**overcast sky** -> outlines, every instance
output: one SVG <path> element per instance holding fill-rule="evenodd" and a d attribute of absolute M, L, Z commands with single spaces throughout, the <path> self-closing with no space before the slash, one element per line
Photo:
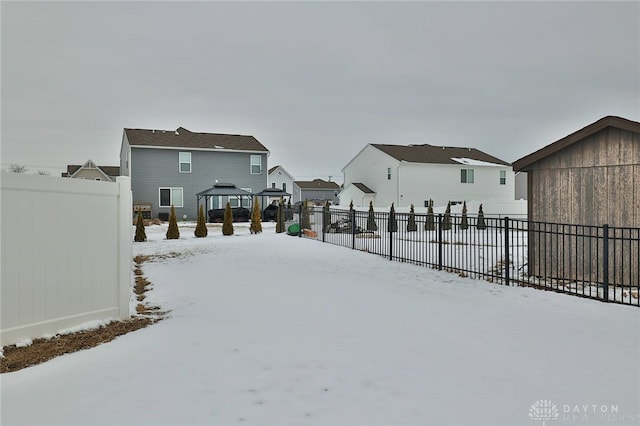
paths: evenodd
<path fill-rule="evenodd" d="M 57 174 L 69 164 L 81 164 L 90 159 L 102 165 L 118 165 L 123 128 L 174 130 L 180 126 L 195 132 L 226 133 L 253 135 L 271 151 L 267 166 L 282 165 L 300 181 L 318 177 L 342 182 L 342 169 L 367 143 L 422 144 L 475 147 L 510 163 L 607 115 L 616 115 L 640 122 L 640 2 L 241 2 L 1 2 L 2 106 L 2 169 L 13 163 L 26 165 L 30 172 L 49 169 Z"/>

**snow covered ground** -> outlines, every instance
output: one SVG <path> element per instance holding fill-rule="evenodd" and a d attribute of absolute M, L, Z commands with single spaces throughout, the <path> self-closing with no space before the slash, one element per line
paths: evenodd
<path fill-rule="evenodd" d="M 227 425 L 231 424 L 396 425 L 537 425 L 638 424 L 640 420 L 640 310 L 527 288 L 500 286 L 418 266 L 392 262 L 378 256 L 274 232 L 272 224 L 264 224 L 264 233 L 250 236 L 246 225 L 236 225 L 236 235 L 223 238 L 219 227 L 212 227 L 206 239 L 193 238 L 193 223 L 181 226 L 181 240 L 164 240 L 165 226 L 147 227 L 148 243 L 134 243 L 134 254 L 158 255 L 143 265 L 144 274 L 154 285 L 147 299 L 171 312 L 168 318 L 156 324 L 97 347 L 61 357 L 44 364 L 1 376 L 1 425 Z M 534 410 L 550 401 L 550 410 Z"/>

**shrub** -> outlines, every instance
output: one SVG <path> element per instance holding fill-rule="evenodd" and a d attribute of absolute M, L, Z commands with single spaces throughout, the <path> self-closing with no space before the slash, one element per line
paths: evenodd
<path fill-rule="evenodd" d="M 276 223 L 276 233 L 281 233 L 285 232 L 285 218 L 284 205 L 283 198 L 281 195 L 280 200 L 278 206 L 277 216 Z"/>
<path fill-rule="evenodd" d="M 433 200 L 430 199 L 429 202 L 428 210 L 426 218 L 425 226 L 425 230 L 430 231 L 436 230 L 435 229 L 435 222 L 433 208 Z"/>
<path fill-rule="evenodd" d="M 300 225 L 301 229 L 311 229 L 309 214 L 308 204 L 308 200 L 305 199 L 305 200 L 302 205 L 301 214 Z"/>
<path fill-rule="evenodd" d="M 253 234 L 261 233 L 262 231 L 261 221 L 260 214 L 260 205 L 259 201 L 257 197 L 255 197 L 254 200 L 251 218 L 250 232 Z"/>
<path fill-rule="evenodd" d="M 408 232 L 413 232 L 417 231 L 417 227 L 415 217 L 414 205 L 412 204 L 411 203 L 410 211 L 406 228 Z"/>
<path fill-rule="evenodd" d="M 480 204 L 479 209 L 478 215 L 477 217 L 476 228 L 480 230 L 483 230 L 487 228 L 482 207 L 482 204 Z"/>
<path fill-rule="evenodd" d="M 461 219 L 460 228 L 461 230 L 465 230 L 469 228 L 468 223 L 467 210 L 466 201 L 463 201 L 462 215 Z"/>
<path fill-rule="evenodd" d="M 197 225 L 195 229 L 194 234 L 197 238 L 202 238 L 207 236 L 208 234 L 208 230 L 206 224 L 205 216 L 204 211 L 204 206 L 200 205 L 197 222 Z"/>
<path fill-rule="evenodd" d="M 233 216 L 231 207 L 229 202 L 227 202 L 224 213 L 224 217 L 223 221 L 222 232 L 225 236 L 233 235 L 234 231 L 233 222 Z"/>
<path fill-rule="evenodd" d="M 136 221 L 136 230 L 135 234 L 134 241 L 139 242 L 143 242 L 147 240 L 146 234 L 145 231 L 144 219 L 141 211 L 139 209 Z"/>
<path fill-rule="evenodd" d="M 367 221 L 366 230 L 369 231 L 377 231 L 378 227 L 375 220 L 375 215 L 372 203 L 372 201 L 370 201 L 370 205 L 369 207 Z"/>
<path fill-rule="evenodd" d="M 451 221 L 451 202 L 449 201 L 446 208 L 442 224 L 442 229 L 445 230 L 449 230 L 452 228 Z"/>
<path fill-rule="evenodd" d="M 325 231 L 330 230 L 331 220 L 330 205 L 328 200 L 327 200 L 323 208 L 323 227 Z"/>
<path fill-rule="evenodd" d="M 177 223 L 175 211 L 173 204 L 171 206 L 169 218 L 169 226 L 166 235 L 166 239 L 179 239 L 180 236 Z"/>
<path fill-rule="evenodd" d="M 395 210 L 393 202 L 390 210 L 388 222 L 388 231 L 391 232 L 397 232 L 398 228 L 397 220 L 395 214 Z"/>

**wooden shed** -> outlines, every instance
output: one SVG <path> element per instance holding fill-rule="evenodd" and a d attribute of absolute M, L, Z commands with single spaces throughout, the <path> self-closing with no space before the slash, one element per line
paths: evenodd
<path fill-rule="evenodd" d="M 603 282 L 605 276 L 610 282 L 637 285 L 639 278 L 638 266 L 640 262 L 638 237 L 640 225 L 640 123 L 615 116 L 607 116 L 513 163 L 514 172 L 526 171 L 528 176 L 527 190 L 529 230 L 529 274 L 558 276 L 564 279 Z M 614 228 L 606 237 L 612 241 L 605 242 L 603 225 Z"/>

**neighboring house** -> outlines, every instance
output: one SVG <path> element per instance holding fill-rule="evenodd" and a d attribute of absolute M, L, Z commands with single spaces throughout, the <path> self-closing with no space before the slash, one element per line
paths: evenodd
<path fill-rule="evenodd" d="M 516 172 L 525 171 L 528 177 L 528 218 L 533 221 L 594 225 L 600 226 L 604 224 L 622 227 L 640 227 L 640 123 L 615 116 L 607 116 L 539 150 L 516 161 L 513 165 Z"/>
<path fill-rule="evenodd" d="M 61 176 L 73 178 L 95 180 L 102 181 L 115 182 L 116 177 L 120 175 L 120 167 L 114 166 L 98 166 L 91 160 L 89 160 L 82 165 L 67 165 L 67 171 L 62 173 Z"/>
<path fill-rule="evenodd" d="M 523 171 L 520 171 L 515 173 L 515 200 L 527 200 L 528 196 L 527 191 L 527 173 Z"/>
<path fill-rule="evenodd" d="M 407 207 L 412 204 L 424 207 L 431 198 L 435 205 L 446 205 L 448 201 L 459 202 L 474 200 L 514 200 L 515 187 L 513 169 L 509 163 L 473 148 L 450 147 L 427 145 L 402 145 L 368 144 L 343 168 L 344 180 L 344 189 L 340 194 L 340 205 L 347 205 L 352 201 L 356 207 L 366 207 L 371 199 L 376 206 L 389 206 L 393 203 L 398 207 Z"/>
<path fill-rule="evenodd" d="M 355 207 L 361 207 L 368 206 L 370 202 L 375 204 L 375 199 L 376 193 L 364 184 L 359 182 L 353 182 L 345 186 L 343 190 L 339 193 L 340 203 L 344 205 L 348 205 L 352 202 Z"/>
<path fill-rule="evenodd" d="M 627 228 L 609 232 L 607 269 L 609 282 L 624 283 L 637 286 L 640 280 L 637 239 L 638 231 L 630 228 L 640 228 L 640 123 L 615 116 L 607 116 L 539 150 L 516 161 L 513 168 L 517 171 L 526 171 L 528 176 L 528 217 L 530 221 L 528 241 L 528 256 L 530 275 L 562 276 L 567 282 L 574 279 L 601 282 L 606 274 L 603 261 L 604 245 L 601 229 L 593 227 L 606 225 Z M 573 235 L 560 238 L 557 232 L 573 232 Z M 597 236 L 595 241 L 581 237 L 586 236 Z M 572 227 L 564 224 L 581 225 Z"/>
<path fill-rule="evenodd" d="M 269 169 L 268 174 L 268 188 L 275 189 L 280 189 L 285 192 L 291 193 L 293 189 L 293 185 L 294 179 L 291 174 L 286 171 L 282 166 L 278 165 L 273 167 Z"/>
<path fill-rule="evenodd" d="M 315 179 L 311 181 L 293 181 L 293 203 L 307 200 L 318 203 L 328 201 L 332 204 L 335 204 L 339 201 L 337 196 L 340 189 L 340 187 L 337 183 L 320 179 Z"/>
<path fill-rule="evenodd" d="M 197 133 L 180 127 L 174 131 L 135 129 L 124 129 L 120 155 L 121 173 L 125 176 L 130 176 L 133 196 L 134 212 L 138 206 L 149 207 L 152 217 L 167 218 L 172 205 L 174 205 L 178 219 L 194 220 L 197 216 L 197 194 L 210 188 L 217 183 L 230 183 L 241 189 L 254 193 L 259 192 L 267 187 L 267 174 L 266 165 L 269 152 L 254 136 L 204 133 Z M 217 196 L 210 198 L 206 209 L 223 208 L 228 200 L 234 208 L 239 204 L 238 197 Z"/>

